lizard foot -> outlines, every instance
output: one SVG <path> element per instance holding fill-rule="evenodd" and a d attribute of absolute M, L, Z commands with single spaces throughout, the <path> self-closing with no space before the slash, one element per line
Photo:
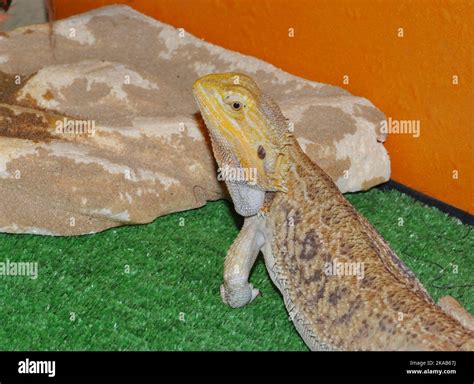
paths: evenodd
<path fill-rule="evenodd" d="M 252 284 L 246 283 L 244 284 L 240 284 L 237 286 L 230 286 L 223 283 L 220 287 L 220 291 L 223 302 L 228 305 L 234 308 L 240 307 L 244 306 L 254 300 L 260 293 L 258 289 L 254 288 Z"/>

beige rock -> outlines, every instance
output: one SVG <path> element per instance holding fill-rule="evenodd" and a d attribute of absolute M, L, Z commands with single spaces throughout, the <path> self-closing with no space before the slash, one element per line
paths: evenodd
<path fill-rule="evenodd" d="M 390 172 L 389 158 L 382 144 L 385 138 L 378 129 L 385 116 L 366 99 L 353 96 L 343 89 L 298 78 L 255 58 L 232 52 L 202 41 L 187 33 L 145 16 L 125 6 L 111 6 L 56 22 L 51 46 L 47 25 L 37 25 L 18 29 L 0 36 L 0 232 L 31 233 L 55 235 L 75 235 L 95 232 L 123 224 L 149 222 L 161 215 L 202 206 L 208 201 L 226 197 L 225 187 L 216 181 L 216 170 L 205 129 L 192 96 L 191 87 L 196 78 L 210 72 L 239 71 L 253 76 L 266 93 L 274 97 L 294 126 L 296 135 L 304 150 L 332 177 L 343 192 L 367 189 L 388 179 Z"/>

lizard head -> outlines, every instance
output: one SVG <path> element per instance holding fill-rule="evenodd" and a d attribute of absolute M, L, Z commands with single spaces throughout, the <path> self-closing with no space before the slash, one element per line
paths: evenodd
<path fill-rule="evenodd" d="M 249 77 L 243 74 L 235 73 L 208 74 L 194 82 L 193 90 L 194 95 L 209 132 L 212 143 L 215 158 L 220 168 L 225 167 L 249 171 L 246 173 L 255 175 L 255 180 L 242 180 L 264 191 L 286 191 L 285 182 L 285 177 L 288 170 L 288 152 L 287 148 L 291 135 L 288 130 L 286 121 L 277 104 L 261 92 L 256 83 Z"/>

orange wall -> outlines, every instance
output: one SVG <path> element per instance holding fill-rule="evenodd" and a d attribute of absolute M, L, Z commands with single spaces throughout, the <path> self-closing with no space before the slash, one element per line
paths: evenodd
<path fill-rule="evenodd" d="M 167 23 L 184 28 L 192 34 L 224 47 L 261 58 L 289 72 L 308 79 L 343 86 L 354 94 L 366 97 L 393 119 L 404 120 L 420 120 L 421 134 L 419 138 L 400 134 L 390 135 L 386 145 L 392 160 L 392 179 L 468 212 L 474 213 L 473 170 L 473 93 L 472 22 L 474 18 L 472 1 L 434 1 L 318 0 L 83 0 L 55 0 L 56 17 L 61 18 L 106 4 L 123 3 Z M 294 28 L 295 34 L 293 38 L 288 37 L 288 28 Z M 344 74 L 349 76 L 349 85 L 342 84 Z M 397 37 L 399 27 L 404 29 L 404 37 Z M 452 84 L 454 75 L 459 76 L 459 85 Z M 458 179 L 453 178 L 453 170 L 458 171 Z"/>

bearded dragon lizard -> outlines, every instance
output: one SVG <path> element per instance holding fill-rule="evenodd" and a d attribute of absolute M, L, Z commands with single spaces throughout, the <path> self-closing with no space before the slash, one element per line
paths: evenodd
<path fill-rule="evenodd" d="M 436 304 L 415 276 L 390 248 L 388 244 L 366 219 L 359 214 L 340 192 L 329 176 L 306 156 L 289 130 L 287 121 L 274 101 L 260 91 L 255 82 L 247 75 L 235 73 L 205 75 L 194 83 L 193 92 L 210 136 L 215 158 L 220 168 L 254 169 L 257 176 L 254 180 L 225 180 L 237 213 L 245 217 L 244 224 L 238 236 L 228 251 L 224 265 L 224 282 L 221 287 L 221 295 L 224 302 L 232 307 L 241 307 L 251 302 L 260 292 L 248 282 L 250 270 L 261 250 L 267 269 L 272 280 L 281 293 L 290 316 L 298 332 L 311 350 L 474 350 L 474 318 L 452 298 L 446 297 Z M 327 266 L 336 263 L 363 263 L 365 276 L 337 276 L 327 273 Z"/>

